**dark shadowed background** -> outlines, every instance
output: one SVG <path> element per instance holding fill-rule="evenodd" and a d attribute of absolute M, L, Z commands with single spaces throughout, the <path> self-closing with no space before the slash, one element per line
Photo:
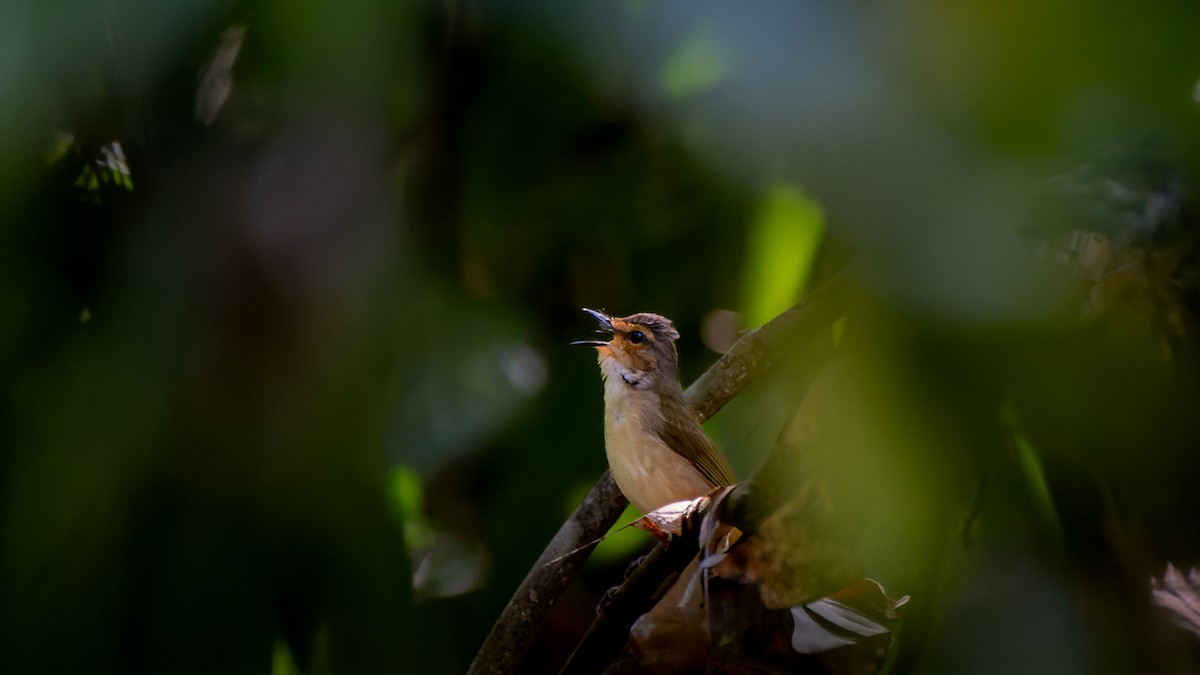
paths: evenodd
<path fill-rule="evenodd" d="M 685 385 L 743 330 L 765 322 L 843 266 L 859 290 L 839 333 L 836 381 L 807 406 L 831 431 L 818 457 L 855 525 L 866 573 L 912 601 L 898 635 L 898 671 L 999 673 L 1194 672 L 1200 642 L 1150 603 L 1151 577 L 1200 563 L 1195 177 L 1200 175 L 1200 9 L 1192 2 L 905 0 L 898 2 L 508 2 L 75 0 L 0 4 L 0 672 L 461 673 L 534 558 L 604 468 L 600 379 L 591 354 L 566 345 L 595 328 L 579 307 L 659 312 L 676 320 Z M 760 465 L 810 383 L 786 362 L 706 425 L 743 477 Z M 627 529 L 603 544 L 559 605 L 524 669 L 553 672 L 592 617 L 597 596 L 651 540 Z"/>

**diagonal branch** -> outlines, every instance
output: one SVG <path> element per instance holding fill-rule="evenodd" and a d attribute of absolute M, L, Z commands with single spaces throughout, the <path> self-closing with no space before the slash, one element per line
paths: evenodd
<path fill-rule="evenodd" d="M 468 674 L 505 674 L 513 672 L 536 634 L 549 610 L 583 564 L 595 543 L 611 528 L 628 503 L 607 470 L 560 529 L 534 564 L 505 608 L 470 666 Z M 583 546 L 585 550 L 572 554 Z"/>
<path fill-rule="evenodd" d="M 551 607 L 585 561 L 585 551 L 551 562 L 600 538 L 616 521 L 628 503 L 606 471 L 572 515 L 563 525 L 529 572 L 503 611 L 471 664 L 468 675 L 506 675 L 515 671 Z M 761 327 L 747 331 L 724 355 L 686 390 L 685 396 L 701 421 L 708 419 L 739 393 L 754 379 L 769 369 L 790 346 L 803 344 L 829 331 L 831 324 L 841 316 L 849 288 L 846 275 L 841 274 L 832 278 L 792 307 Z"/>
<path fill-rule="evenodd" d="M 561 670 L 559 675 L 577 675 L 596 671 L 599 664 L 609 664 L 628 639 L 631 626 L 641 615 L 650 610 L 667 591 L 673 582 L 696 555 L 698 541 L 696 527 L 685 527 L 685 537 L 673 537 L 669 545 L 655 547 L 637 566 L 622 583 L 607 596 L 595 619 Z"/>
<path fill-rule="evenodd" d="M 789 346 L 802 345 L 828 332 L 831 324 L 844 315 L 847 297 L 850 290 L 847 275 L 841 272 L 816 288 L 799 302 L 761 327 L 745 331 L 736 343 L 685 391 L 685 396 L 701 421 L 707 420 L 745 388 L 750 382 L 773 366 Z"/>

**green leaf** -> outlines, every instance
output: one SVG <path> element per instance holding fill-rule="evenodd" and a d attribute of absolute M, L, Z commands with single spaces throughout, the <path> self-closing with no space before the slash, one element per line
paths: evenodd
<path fill-rule="evenodd" d="M 769 189 L 749 230 L 745 271 L 743 311 L 746 326 L 761 325 L 791 306 L 804 290 L 824 231 L 823 213 L 820 205 L 795 186 L 788 184 L 779 184 Z"/>

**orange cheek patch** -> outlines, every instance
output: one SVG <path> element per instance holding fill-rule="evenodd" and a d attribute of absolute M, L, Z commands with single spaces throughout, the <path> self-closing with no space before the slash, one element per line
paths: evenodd
<path fill-rule="evenodd" d="M 617 339 L 610 344 L 609 351 L 617 361 L 630 370 L 641 372 L 646 372 L 656 369 L 653 357 L 649 351 L 642 348 Z"/>

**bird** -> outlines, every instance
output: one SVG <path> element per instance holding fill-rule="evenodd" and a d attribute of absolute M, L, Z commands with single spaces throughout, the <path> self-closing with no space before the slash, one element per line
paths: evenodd
<path fill-rule="evenodd" d="M 681 336 L 670 320 L 658 314 L 644 312 L 622 317 L 611 317 L 600 311 L 583 308 L 599 322 L 601 330 L 611 334 L 610 340 L 579 340 L 570 344 L 595 348 L 604 384 L 604 433 L 606 454 L 613 478 L 623 494 L 641 513 L 649 513 L 670 503 L 699 498 L 717 488 L 735 484 L 733 468 L 703 429 L 684 396 L 679 377 L 678 355 L 675 342 Z"/>

